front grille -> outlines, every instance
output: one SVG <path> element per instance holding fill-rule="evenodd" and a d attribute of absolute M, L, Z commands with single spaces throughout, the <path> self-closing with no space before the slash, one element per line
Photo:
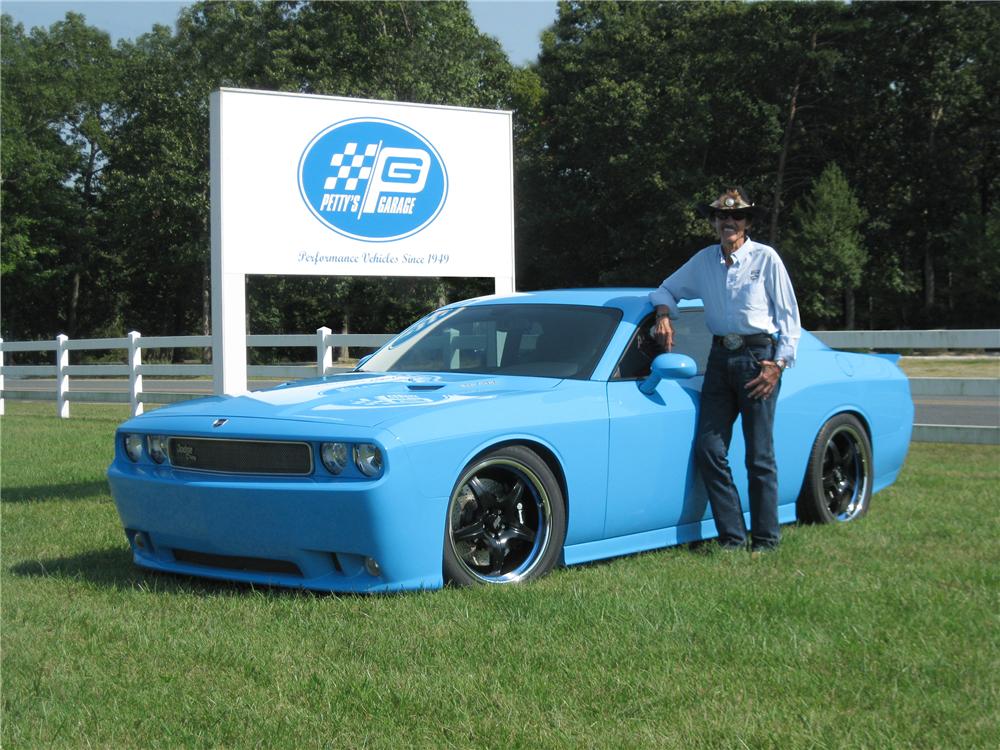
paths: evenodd
<path fill-rule="evenodd" d="M 312 450 L 307 443 L 172 437 L 169 441 L 169 455 L 171 463 L 176 467 L 190 470 L 239 474 L 292 475 L 309 475 L 312 471 Z"/>
<path fill-rule="evenodd" d="M 283 574 L 303 577 L 300 568 L 292 562 L 262 558 L 220 555 L 175 548 L 172 552 L 176 561 L 202 566 L 244 572 L 258 572 Z"/>

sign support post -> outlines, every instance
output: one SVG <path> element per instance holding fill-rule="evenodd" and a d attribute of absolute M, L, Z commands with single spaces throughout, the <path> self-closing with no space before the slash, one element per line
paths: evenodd
<path fill-rule="evenodd" d="M 247 390 L 245 275 L 231 269 L 229 259 L 224 251 L 224 203 L 222 199 L 222 165 L 225 145 L 222 134 L 224 112 L 221 91 L 211 93 L 210 107 L 211 111 L 210 133 L 211 141 L 211 268 L 212 287 L 211 294 L 213 354 L 213 381 L 215 395 L 235 395 Z"/>

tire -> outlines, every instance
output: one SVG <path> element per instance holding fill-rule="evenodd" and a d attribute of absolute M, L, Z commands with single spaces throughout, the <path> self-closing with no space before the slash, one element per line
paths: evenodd
<path fill-rule="evenodd" d="M 839 414 L 827 421 L 817 437 L 812 448 L 802 489 L 798 501 L 798 513 L 800 520 L 809 523 L 849 522 L 867 514 L 871 498 L 873 469 L 871 444 L 865 429 L 857 418 L 849 414 Z"/>
<path fill-rule="evenodd" d="M 553 568 L 560 560 L 566 529 L 566 512 L 563 494 L 552 470 L 536 453 L 522 446 L 508 446 L 488 453 L 472 461 L 461 474 L 451 495 L 447 512 L 443 559 L 445 581 L 461 586 L 485 584 L 511 584 L 538 578 Z"/>

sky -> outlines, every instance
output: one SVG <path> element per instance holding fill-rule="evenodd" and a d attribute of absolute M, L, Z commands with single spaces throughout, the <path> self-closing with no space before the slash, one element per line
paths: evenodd
<path fill-rule="evenodd" d="M 73 11 L 85 15 L 88 23 L 109 33 L 114 41 L 123 38 L 132 39 L 151 30 L 155 22 L 173 27 L 178 12 L 188 2 L 168 2 L 160 0 L 77 0 L 73 3 L 62 0 L 1 0 L 0 9 L 28 28 L 36 26 L 48 26 L 64 17 L 66 12 Z M 479 0 L 468 3 L 472 14 L 481 31 L 498 38 L 512 63 L 519 65 L 534 61 L 538 56 L 541 32 L 555 20 L 557 4 L 555 0 Z"/>

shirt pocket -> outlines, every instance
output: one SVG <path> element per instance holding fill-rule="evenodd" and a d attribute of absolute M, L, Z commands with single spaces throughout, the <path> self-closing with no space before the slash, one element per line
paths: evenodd
<path fill-rule="evenodd" d="M 750 271 L 741 279 L 741 283 L 734 291 L 734 301 L 740 310 L 766 313 L 768 309 L 768 301 L 762 271 Z"/>

